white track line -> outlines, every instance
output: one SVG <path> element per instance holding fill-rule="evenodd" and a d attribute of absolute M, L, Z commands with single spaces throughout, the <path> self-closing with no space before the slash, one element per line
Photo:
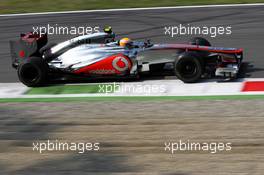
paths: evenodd
<path fill-rule="evenodd" d="M 203 82 L 191 84 L 186 84 L 178 80 L 150 80 L 139 82 L 117 82 L 117 84 L 120 84 L 120 90 L 113 93 L 79 94 L 51 94 L 27 95 L 24 93 L 30 89 L 21 83 L 0 83 L 0 99 L 3 98 L 49 98 L 72 97 L 92 97 L 99 96 L 97 97 L 118 96 L 198 96 L 235 95 L 263 95 L 264 91 L 262 92 L 258 91 L 246 92 L 241 92 L 244 82 L 249 81 L 264 81 L 264 78 L 251 78 L 247 79 L 241 79 L 237 82 L 231 82 L 219 83 L 215 81 L 207 82 Z M 149 92 L 148 89 L 155 87 L 155 92 Z"/>
<path fill-rule="evenodd" d="M 124 11 L 131 11 L 150 10 L 154 10 L 173 9 L 179 9 L 198 8 L 205 8 L 224 7 L 234 7 L 253 6 L 264 6 L 264 3 L 253 3 L 249 4 L 231 4 L 213 5 L 205 5 L 187 6 L 180 6 L 162 7 L 157 7 L 139 8 L 131 8 L 113 9 L 106 9 L 92 10 L 88 10 L 70 11 L 53 12 L 49 12 L 31 13 L 13 14 L 4 14 L 0 15 L 0 17 L 6 17 L 19 16 L 23 16 L 42 15 L 46 15 L 61 14 L 65 14 L 80 13 L 84 13 L 101 12 L 105 12 Z"/>

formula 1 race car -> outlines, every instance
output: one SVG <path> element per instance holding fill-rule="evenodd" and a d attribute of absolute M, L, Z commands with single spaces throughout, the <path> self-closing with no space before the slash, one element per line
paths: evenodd
<path fill-rule="evenodd" d="M 226 78 L 236 78 L 239 71 L 243 56 L 243 49 L 214 47 L 205 39 L 198 37 L 194 38 L 187 44 L 153 44 L 149 41 L 133 41 L 128 38 L 124 38 L 115 42 L 115 35 L 109 26 L 102 32 L 85 35 L 74 38 L 58 44 L 47 44 L 47 34 L 43 35 L 36 33 L 21 34 L 20 40 L 14 41 L 10 41 L 12 62 L 12 66 L 17 69 L 19 80 L 24 84 L 31 87 L 42 86 L 55 77 L 64 78 L 68 76 L 85 79 L 101 77 L 137 77 L 145 72 L 161 71 L 167 67 L 171 67 L 172 72 L 181 80 L 186 83 L 193 83 L 198 81 L 202 78 L 216 76 L 220 76 Z"/>

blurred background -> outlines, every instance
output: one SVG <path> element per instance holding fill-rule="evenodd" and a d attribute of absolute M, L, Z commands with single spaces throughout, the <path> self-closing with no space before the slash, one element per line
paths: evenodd
<path fill-rule="evenodd" d="M 0 174 L 23 174 L 27 175 L 36 174 L 40 175 L 53 174 L 123 174 L 127 175 L 135 174 L 190 175 L 203 175 L 207 174 L 218 175 L 263 175 L 264 159 L 264 116 L 264 99 L 233 99 L 173 100 L 169 99 L 133 100 L 127 99 L 114 100 L 88 99 L 80 101 L 62 100 L 64 101 L 34 99 L 34 101 L 8 100 L 0 101 Z M 9 46 L 9 40 L 18 38 L 21 33 L 31 31 L 33 26 L 46 26 L 47 24 L 65 26 L 100 26 L 111 25 L 119 37 L 130 37 L 134 39 L 150 39 L 156 43 L 170 43 L 185 42 L 193 36 L 178 36 L 174 38 L 164 35 L 164 26 L 173 26 L 181 24 L 191 24 L 197 26 L 232 26 L 232 35 L 208 38 L 214 46 L 236 47 L 243 48 L 245 52 L 246 76 L 253 78 L 264 78 L 263 44 L 264 6 L 244 6 L 242 7 L 222 7 L 208 8 L 148 10 L 134 11 L 116 11 L 85 13 L 14 16 L 0 16 L 0 89 L 7 83 L 19 84 L 16 72 L 11 66 Z M 139 1 L 131 0 L 47 0 L 43 1 L 27 0 L 0 0 L 0 14 L 19 13 L 93 9 L 164 6 L 264 2 L 255 0 L 178 0 L 143 0 Z M 100 151 L 81 154 L 74 152 L 46 152 L 42 154 L 32 151 L 32 143 L 38 141 L 47 141 L 47 139 L 71 142 L 100 142 Z M 164 151 L 164 142 L 177 142 L 181 139 L 196 142 L 232 142 L 232 151 L 213 154 L 205 152 L 178 152 L 172 155 Z M 55 35 L 48 38 L 53 42 L 61 42 L 74 36 L 68 35 Z"/>

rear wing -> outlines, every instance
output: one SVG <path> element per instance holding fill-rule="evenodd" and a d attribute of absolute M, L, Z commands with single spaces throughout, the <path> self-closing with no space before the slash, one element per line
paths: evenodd
<path fill-rule="evenodd" d="M 47 44 L 47 34 L 42 35 L 29 32 L 30 33 L 22 34 L 21 34 L 19 39 L 17 40 L 11 40 L 10 43 L 10 50 L 12 62 L 12 66 L 15 68 L 17 68 L 23 58 L 24 59 L 33 56 L 40 56 L 39 50 L 44 46 Z"/>

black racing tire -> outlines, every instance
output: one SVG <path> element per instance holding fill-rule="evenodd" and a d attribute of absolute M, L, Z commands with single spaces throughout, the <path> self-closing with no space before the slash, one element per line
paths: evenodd
<path fill-rule="evenodd" d="M 30 58 L 23 60 L 21 64 L 19 66 L 17 71 L 19 79 L 22 83 L 29 87 L 38 87 L 44 85 L 47 81 L 48 68 L 48 64 L 42 59 L 38 57 L 30 57 Z"/>
<path fill-rule="evenodd" d="M 175 63 L 174 70 L 177 77 L 185 83 L 193 83 L 199 81 L 203 73 L 203 63 L 199 56 L 193 53 L 187 52 L 185 52 L 181 54 L 176 58 Z"/>
<path fill-rule="evenodd" d="M 200 37 L 195 37 L 191 39 L 190 42 L 191 45 L 195 45 L 206 46 L 211 46 L 210 42 L 204 38 Z"/>

